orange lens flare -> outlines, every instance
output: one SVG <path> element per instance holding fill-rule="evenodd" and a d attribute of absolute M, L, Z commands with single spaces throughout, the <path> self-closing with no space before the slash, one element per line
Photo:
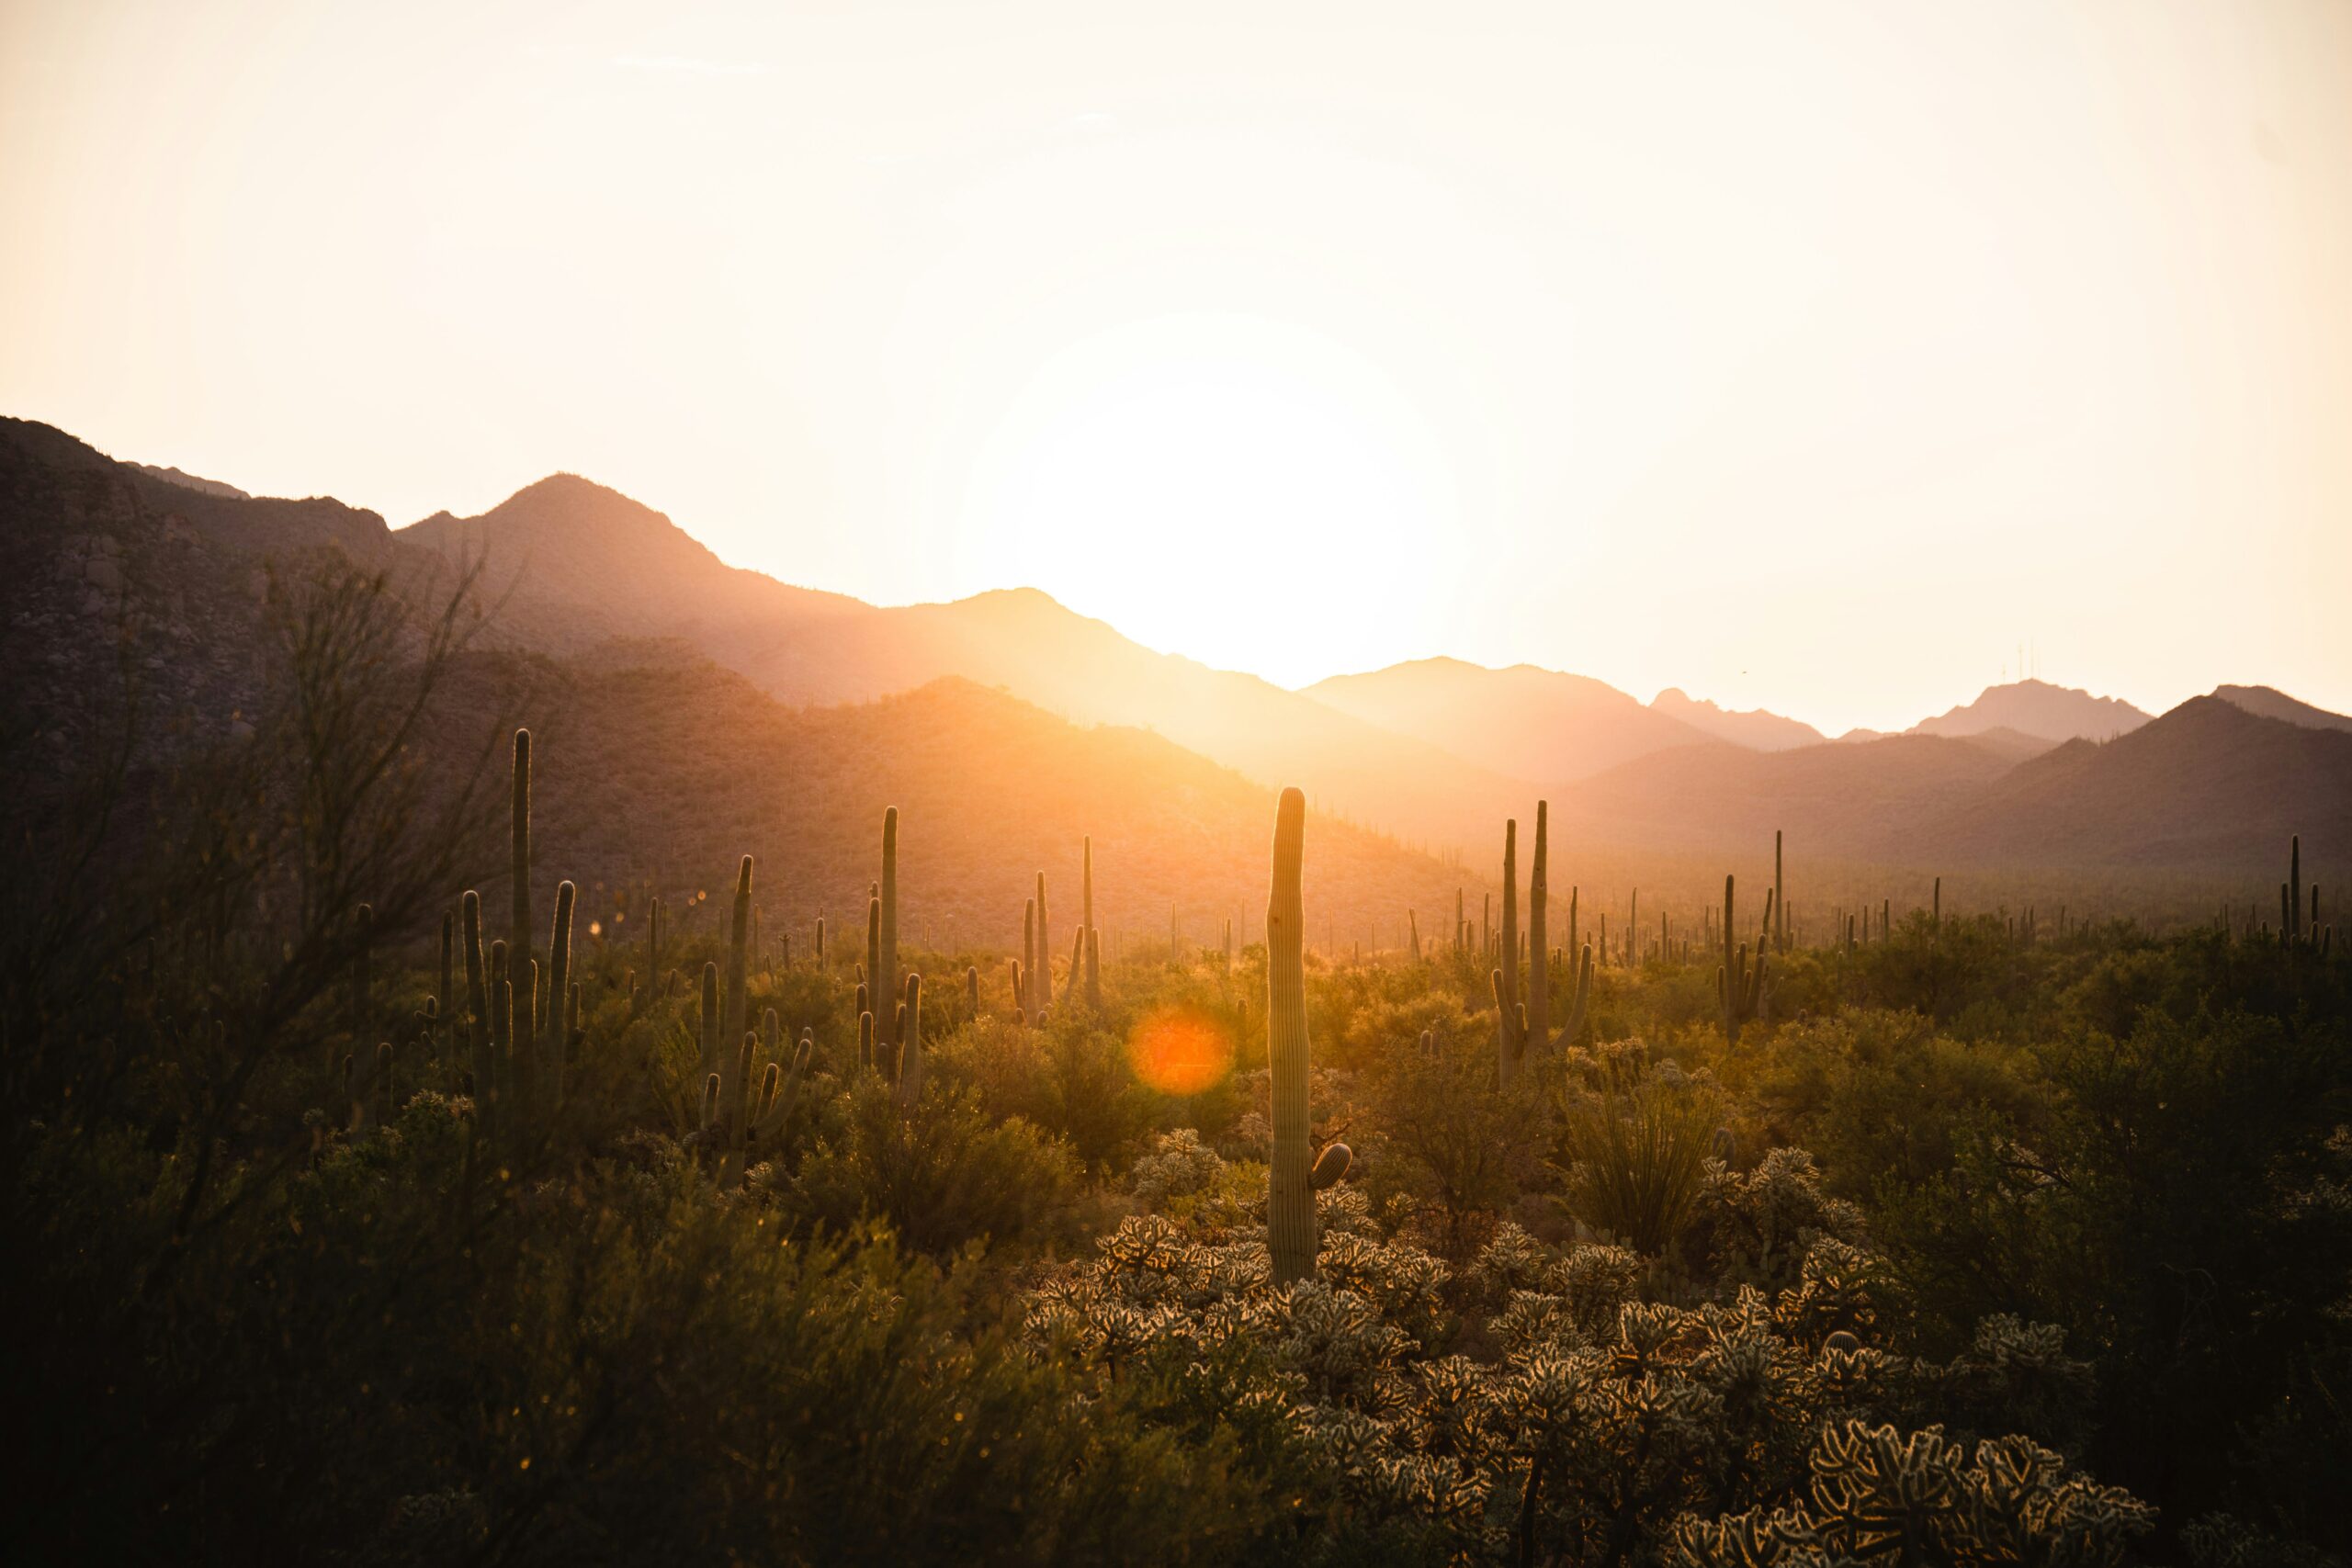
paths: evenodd
<path fill-rule="evenodd" d="M 1136 1027 L 1126 1043 L 1131 1066 L 1143 1083 L 1171 1096 L 1198 1094 L 1221 1081 L 1231 1068 L 1235 1048 L 1228 1032 L 1215 1018 L 1196 1009 L 1180 1006 L 1160 1009 L 1146 1017 Z"/>

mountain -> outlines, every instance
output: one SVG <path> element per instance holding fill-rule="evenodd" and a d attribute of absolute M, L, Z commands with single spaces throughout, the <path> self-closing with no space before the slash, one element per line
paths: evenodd
<path fill-rule="evenodd" d="M 1343 714 L 1428 743 L 1501 775 L 1548 782 L 1585 779 L 1649 752 L 1709 743 L 1708 735 L 1597 680 L 1522 664 L 1498 671 L 1447 657 L 1396 664 L 1377 671 L 1331 678 L 1306 688 L 1303 694 Z"/>
<path fill-rule="evenodd" d="M 2316 853 L 2340 857 L 2352 843 L 2352 732 L 2304 728 L 2251 713 L 2216 696 L 2197 697 L 2109 742 L 2075 739 L 2015 767 L 1973 799 L 1958 802 L 1914 824 L 1905 842 L 1909 854 L 1990 864 L 2130 865 L 2183 870 L 2263 867 L 2279 859 L 2290 834 L 2301 834 L 2308 866 Z"/>
<path fill-rule="evenodd" d="M 827 916 L 834 941 L 862 941 L 867 884 L 876 874 L 882 812 L 899 807 L 901 929 L 939 941 L 1019 949 L 1023 902 L 1044 870 L 1061 956 L 1079 919 L 1082 843 L 1092 838 L 1095 919 L 1106 941 L 1162 942 L 1175 915 L 1188 942 L 1216 945 L 1230 917 L 1238 941 L 1262 939 L 1265 858 L 1276 793 L 1139 729 L 1076 727 L 1006 694 L 951 677 L 872 703 L 794 709 L 708 661 L 657 660 L 566 670 L 534 705 L 534 854 L 548 883 L 569 875 L 585 890 L 584 919 L 649 879 L 676 908 L 700 890 L 717 892 L 742 852 L 756 856 L 763 918 L 805 936 L 813 919 Z M 1374 921 L 1385 944 L 1409 908 L 1430 926 L 1465 882 L 1475 900 L 1484 884 L 1364 829 L 1310 813 L 1306 874 L 1315 945 L 1363 939 Z M 499 867 L 484 865 L 483 889 L 495 901 Z"/>
<path fill-rule="evenodd" d="M 882 808 L 896 803 L 907 820 L 910 913 L 956 919 L 998 942 L 1039 867 L 1055 876 L 1074 923 L 1079 836 L 1095 836 L 1098 908 L 1140 937 L 1164 934 L 1172 909 L 1193 940 L 1212 941 L 1227 914 L 1260 912 L 1275 791 L 1138 728 L 1081 727 L 965 679 L 934 679 L 883 701 L 796 708 L 709 659 L 689 633 L 754 654 L 761 615 L 781 604 L 805 636 L 827 615 L 904 629 L 906 616 L 729 569 L 660 516 L 584 481 L 558 479 L 511 502 L 491 540 L 503 549 L 531 546 L 526 572 L 484 577 L 504 638 L 463 660 L 465 702 L 428 732 L 463 763 L 485 720 L 526 690 L 519 715 L 537 734 L 541 863 L 605 895 L 646 876 L 684 898 L 687 878 L 721 879 L 746 849 L 761 855 L 777 911 L 832 909 L 845 931 L 862 907 Z M 442 520 L 420 541 L 339 502 L 261 500 L 192 491 L 113 460 L 47 425 L 0 421 L 0 651 L 14 672 L 0 707 L 10 784 L 63 775 L 48 759 L 87 756 L 127 673 L 141 692 L 143 769 L 238 732 L 270 684 L 267 572 L 327 554 L 386 573 L 394 596 L 428 606 L 457 559 L 483 542 Z M 1309 886 L 1322 887 L 1321 917 L 1346 927 L 1450 907 L 1454 887 L 1481 882 L 1318 809 L 1309 840 Z M 1425 750 L 1373 732 L 1387 757 Z M 615 584 L 627 581 L 642 607 L 624 615 Z M 1052 606 L 1049 624 L 1097 627 Z M 616 624 L 640 635 L 590 641 Z M 867 644 L 844 638 L 852 662 Z"/>
<path fill-rule="evenodd" d="M 1421 739 L 1390 732 L 1260 679 L 1149 650 L 1031 588 L 991 592 L 952 603 L 885 607 L 788 585 L 724 563 L 661 513 L 575 476 L 557 476 L 533 485 L 478 518 L 434 515 L 395 536 L 449 563 L 479 561 L 508 636 L 524 647 L 576 651 L 614 637 L 674 636 L 784 701 L 812 705 L 866 701 L 950 675 L 1004 689 L 1072 721 L 1145 727 L 1264 784 L 1301 785 L 1317 808 L 1426 840 L 1456 842 L 1534 791 L 1532 785 L 1466 762 Z"/>
<path fill-rule="evenodd" d="M 2211 695 L 2251 714 L 2310 728 L 2352 730 L 2352 718 L 2309 705 L 2267 686 L 2219 685 Z"/>
<path fill-rule="evenodd" d="M 188 474 L 174 467 L 163 467 L 148 464 L 132 464 L 133 468 L 152 477 L 198 492 L 224 498 L 247 499 L 247 492 L 224 483 Z"/>
<path fill-rule="evenodd" d="M 1820 743 L 1826 738 L 1813 726 L 1764 710 L 1728 710 L 1710 700 L 1692 699 L 1679 688 L 1669 687 L 1658 693 L 1650 702 L 1650 708 L 1678 720 L 1713 738 L 1760 750 L 1777 750 Z"/>
<path fill-rule="evenodd" d="M 2001 727 L 2056 742 L 2077 738 L 2101 739 L 2124 733 L 2148 722 L 2150 716 L 2120 699 L 2097 697 L 2085 691 L 2030 679 L 1986 688 L 1976 700 L 1915 725 L 1907 734 L 1965 736 Z"/>
<path fill-rule="evenodd" d="M 1889 840 L 1900 840 L 1902 825 L 1973 799 L 2014 765 L 2010 758 L 1973 739 L 1926 736 L 1903 736 L 1763 752 L 1719 741 L 1655 752 L 1570 786 L 1554 806 L 1562 831 L 1576 841 L 1595 840 L 1668 851 L 1752 851 L 1781 829 L 1813 854 L 1860 858 L 1880 852 Z"/>

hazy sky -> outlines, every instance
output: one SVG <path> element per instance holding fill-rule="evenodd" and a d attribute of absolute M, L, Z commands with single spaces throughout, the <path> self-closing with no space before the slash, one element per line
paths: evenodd
<path fill-rule="evenodd" d="M 1840 727 L 1900 725 L 1973 695 L 2033 640 L 2043 676 L 2162 707 L 2222 681 L 2265 682 L 2352 710 L 2352 4 L 2134 0 L 1588 3 L 556 4 L 0 0 L 0 411 L 52 422 L 111 451 L 279 494 L 332 493 L 404 523 L 444 507 L 470 513 L 550 469 L 580 470 L 667 512 L 730 561 L 890 604 L 1029 582 L 1148 643 L 1293 683 L 1430 653 L 1572 668 L 1648 695 L 1663 684 Z"/>

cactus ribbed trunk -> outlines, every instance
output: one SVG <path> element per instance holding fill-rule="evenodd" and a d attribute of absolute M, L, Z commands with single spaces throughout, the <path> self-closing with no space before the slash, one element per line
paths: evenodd
<path fill-rule="evenodd" d="M 899 959 L 898 934 L 898 808 L 892 807 L 886 808 L 883 826 L 876 953 L 878 966 L 871 974 L 882 996 L 895 995 L 904 980 Z M 894 1029 L 888 1042 L 896 1043 L 898 1037 Z"/>
<path fill-rule="evenodd" d="M 1314 1276 L 1316 1253 L 1314 1199 L 1310 1184 L 1308 1078 L 1309 1057 L 1304 982 L 1304 917 L 1301 886 L 1305 799 L 1299 789 L 1286 788 L 1280 797 L 1273 841 L 1272 878 L 1267 917 L 1269 1049 L 1272 1123 L 1272 1145 L 1269 1181 L 1269 1240 L 1274 1280 L 1278 1285 Z"/>
<path fill-rule="evenodd" d="M 511 802 L 512 930 L 510 933 L 510 972 L 520 972 L 525 960 L 531 955 L 533 935 L 530 888 L 530 806 L 531 736 L 528 728 L 518 728 L 514 735 Z"/>
<path fill-rule="evenodd" d="M 1550 953 L 1546 930 L 1548 804 L 1539 799 L 1529 882 L 1528 944 L 1531 961 L 1526 995 L 1530 1041 L 1547 1041 L 1550 1030 L 1549 987 Z"/>
<path fill-rule="evenodd" d="M 1023 958 L 1016 971 L 1016 1007 L 1025 1016 L 1035 1010 L 1035 982 L 1037 952 L 1036 932 L 1036 900 L 1033 897 L 1024 901 Z"/>
<path fill-rule="evenodd" d="M 467 1026 L 477 1127 L 485 1140 L 495 1135 L 494 1088 L 495 1057 L 489 1029 L 490 1010 L 486 961 L 481 934 L 481 909 L 479 893 L 469 889 L 461 898 L 461 943 L 468 989 L 469 1021 Z"/>
<path fill-rule="evenodd" d="M 753 857 L 745 854 L 740 861 L 737 886 L 732 903 L 725 987 L 717 1035 L 718 1071 L 721 1074 L 720 1102 L 729 1137 L 733 1138 L 741 1127 L 741 1104 L 743 1088 L 737 1047 L 748 1031 L 748 984 L 753 874 Z"/>
<path fill-rule="evenodd" d="M 1781 829 L 1775 829 L 1775 871 L 1773 890 L 1774 918 L 1771 944 L 1775 953 L 1784 953 L 1788 950 L 1787 923 L 1787 906 L 1782 877 L 1783 866 L 1782 855 L 1783 835 Z"/>
<path fill-rule="evenodd" d="M 898 1100 L 902 1109 L 911 1110 L 919 1100 L 924 1075 L 924 1064 L 921 1035 L 921 975 L 910 973 L 904 977 L 903 1000 L 898 1010 L 901 1025 L 898 1064 L 899 1076 Z"/>
<path fill-rule="evenodd" d="M 1523 1043 L 1521 1029 L 1517 904 L 1516 820 L 1507 819 L 1503 863 L 1502 907 L 1498 962 L 1496 967 L 1499 977 L 1493 988 L 1498 1009 L 1498 1079 L 1506 1087 L 1513 1081 Z"/>
<path fill-rule="evenodd" d="M 1041 870 L 1036 874 L 1036 931 L 1035 965 L 1032 975 L 1033 1010 L 1043 1011 L 1051 1005 L 1053 993 L 1051 962 L 1052 952 L 1045 872 Z"/>
<path fill-rule="evenodd" d="M 1100 1015 L 1102 1009 L 1099 972 L 1097 932 L 1092 909 L 1091 835 L 1082 839 L 1082 888 L 1081 930 L 1085 942 L 1086 962 L 1086 1002 L 1091 1012 Z"/>
<path fill-rule="evenodd" d="M 571 942 L 577 897 L 576 884 L 567 879 L 560 883 L 549 951 L 548 1010 L 553 1022 L 544 1032 L 539 1054 L 543 1071 L 543 1114 L 549 1113 L 563 1101 L 563 1080 L 571 1026 Z"/>

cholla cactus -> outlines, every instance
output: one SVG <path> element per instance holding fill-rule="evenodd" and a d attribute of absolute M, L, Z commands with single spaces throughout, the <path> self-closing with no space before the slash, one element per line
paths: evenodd
<path fill-rule="evenodd" d="M 2029 1562 L 2100 1567 L 2123 1562 L 2128 1543 L 2153 1527 L 2154 1512 L 2124 1492 L 2071 1473 L 2062 1457 L 2018 1436 L 1984 1440 L 1969 1455 L 1934 1427 L 1905 1436 L 1894 1427 L 1850 1419 L 1825 1429 L 1811 1455 L 1809 1499 L 1786 1509 L 1687 1523 L 1677 1533 L 1682 1562 L 1693 1568 L 1745 1568 L 1883 1560 L 1976 1568 Z"/>
<path fill-rule="evenodd" d="M 1170 1198 L 1189 1196 L 1212 1189 L 1225 1171 L 1225 1163 L 1215 1151 L 1200 1144 L 1198 1132 L 1191 1127 L 1179 1127 L 1156 1138 L 1151 1153 L 1137 1159 L 1130 1173 L 1130 1189 L 1139 1201 L 1154 1206 Z"/>

